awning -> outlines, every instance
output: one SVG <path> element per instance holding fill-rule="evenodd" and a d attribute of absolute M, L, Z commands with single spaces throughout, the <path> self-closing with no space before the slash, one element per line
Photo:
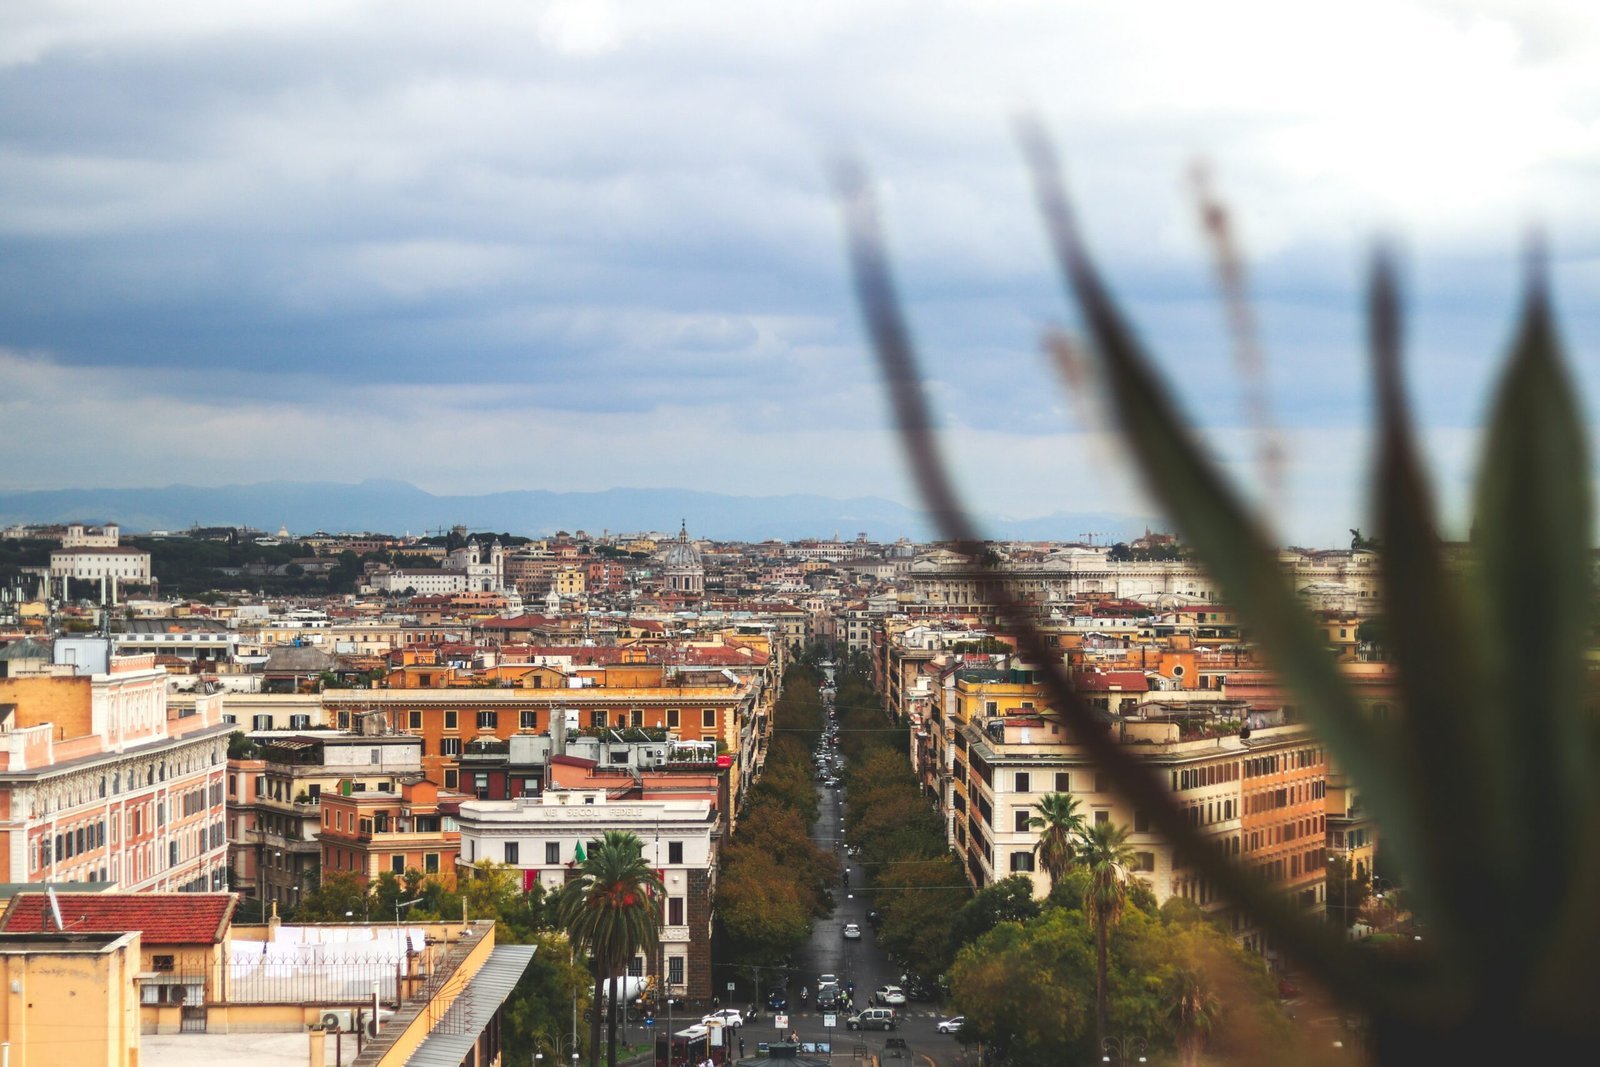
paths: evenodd
<path fill-rule="evenodd" d="M 406 1062 L 409 1067 L 457 1067 L 476 1043 L 535 955 L 537 945 L 497 946 L 481 969 L 474 974 L 435 1028 Z M 465 1025 L 469 1020 L 476 1025 Z"/>

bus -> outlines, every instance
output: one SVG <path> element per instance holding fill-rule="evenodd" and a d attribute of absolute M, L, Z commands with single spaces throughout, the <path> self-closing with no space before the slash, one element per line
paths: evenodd
<path fill-rule="evenodd" d="M 705 1025 L 694 1025 L 668 1036 L 662 1035 L 656 1039 L 654 1067 L 698 1067 L 708 1060 L 720 1066 L 729 1060 L 729 1049 L 725 1037 L 727 1031 L 722 1027 L 716 1026 L 718 1043 L 713 1043 L 712 1028 Z"/>

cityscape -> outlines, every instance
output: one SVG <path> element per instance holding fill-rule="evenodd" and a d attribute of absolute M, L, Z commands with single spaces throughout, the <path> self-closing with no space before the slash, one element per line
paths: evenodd
<path fill-rule="evenodd" d="M 9 754 L 3 777 L 10 905 L 0 926 L 33 968 L 93 945 L 92 984 L 114 1046 L 83 1024 L 93 1057 L 184 1055 L 186 1041 L 235 1035 L 241 1057 L 278 1032 L 287 1046 L 356 1063 L 434 1062 L 435 1047 L 512 1061 L 590 1051 L 594 996 L 555 909 L 614 833 L 633 843 L 650 887 L 651 935 L 622 958 L 621 1060 L 655 1055 L 651 1035 L 716 1061 L 781 1045 L 884 1057 L 895 1040 L 938 1063 L 975 1062 L 984 1042 L 1014 1062 L 1040 1062 L 1124 1038 L 1157 1058 L 1199 1053 L 1198 1031 L 1166 1018 L 1160 992 L 1141 1002 L 1126 986 L 1169 981 L 1179 959 L 1217 969 L 1206 988 L 1249 992 L 1209 1033 L 1210 1056 L 1350 1037 L 1351 1019 L 1300 989 L 1293 959 L 1130 801 L 1052 709 L 1039 669 L 1002 626 L 999 589 L 1028 606 L 1076 688 L 1212 842 L 1297 907 L 1369 941 L 1421 937 L 1369 812 L 1192 555 L 1169 533 L 1115 543 L 996 542 L 986 564 L 946 544 L 844 539 L 733 543 L 698 539 L 687 529 L 529 537 L 456 527 L 430 535 L 293 533 L 227 526 L 144 533 L 75 522 L 4 529 L 0 699 Z M 1073 991 L 1071 967 L 1056 976 L 1074 1012 L 1041 1029 L 988 1000 L 986 972 L 1024 948 L 995 938 L 998 923 L 1053 938 L 1054 904 L 1083 924 L 1086 860 L 1097 842 L 1110 853 L 1126 901 L 1113 954 L 1115 997 L 1097 1025 L 1094 981 Z M 1279 564 L 1371 716 L 1382 720 L 1397 697 L 1377 618 L 1377 557 L 1361 539 L 1350 549 L 1284 551 Z M 55 998 L 81 1017 L 89 993 L 74 987 Z"/>
<path fill-rule="evenodd" d="M 1589 1062 L 1600 1039 L 1600 623 L 1593 455 L 1600 20 L 1573 0 L 1363 0 L 1342 4 L 925 0 L 278 0 L 274 3 L 7 0 L 0 13 L 0 1067 L 1318 1067 Z"/>

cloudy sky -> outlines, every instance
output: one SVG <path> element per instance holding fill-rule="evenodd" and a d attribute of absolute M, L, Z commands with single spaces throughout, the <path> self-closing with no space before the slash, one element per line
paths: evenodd
<path fill-rule="evenodd" d="M 433 492 L 675 486 L 750 494 L 796 491 L 911 499 L 848 287 L 828 162 L 848 152 L 872 172 L 951 453 L 977 507 L 1003 516 L 1145 508 L 1094 410 L 1061 391 L 1038 352 L 1042 330 L 1072 321 L 1059 296 L 1010 130 L 1018 110 L 1035 110 L 1059 141 L 1092 243 L 1217 454 L 1249 482 L 1255 440 L 1219 309 L 1187 175 L 1202 158 L 1234 211 L 1268 355 L 1272 407 L 1289 455 L 1285 537 L 1334 544 L 1360 521 L 1369 406 L 1357 310 L 1362 259 L 1375 234 L 1400 241 L 1411 300 L 1411 381 L 1448 502 L 1459 499 L 1516 293 L 1519 244 L 1530 223 L 1550 233 L 1560 305 L 1589 412 L 1600 410 L 1594 365 L 1600 205 L 1600 23 L 1584 3 L 1078 3 L 1059 0 L 808 0 L 792 3 L 279 0 L 270 4 L 11 0 L 0 7 L 0 416 L 7 452 L 0 489 L 401 478 Z"/>

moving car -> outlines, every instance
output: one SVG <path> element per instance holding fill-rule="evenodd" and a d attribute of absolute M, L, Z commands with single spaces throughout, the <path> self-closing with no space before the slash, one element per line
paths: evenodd
<path fill-rule="evenodd" d="M 960 1032 L 964 1024 L 964 1016 L 958 1016 L 942 1020 L 937 1025 L 938 1032 L 946 1034 L 955 1034 Z"/>
<path fill-rule="evenodd" d="M 825 987 L 830 986 L 838 986 L 839 981 L 836 975 L 830 973 L 820 974 L 817 980 L 817 984 L 819 991 Z"/>
<path fill-rule="evenodd" d="M 854 923 L 847 923 L 843 929 L 843 937 L 846 939 L 859 939 L 863 936 L 860 926 Z"/>
<path fill-rule="evenodd" d="M 898 1023 L 894 1012 L 890 1009 L 881 1007 L 866 1009 L 847 1019 L 847 1027 L 852 1030 L 878 1029 L 889 1030 L 897 1029 Z"/>
<path fill-rule="evenodd" d="M 819 1010 L 826 1011 L 834 1011 L 845 1006 L 845 996 L 842 990 L 835 986 L 830 986 L 819 989 L 816 1000 L 816 1005 Z"/>
<path fill-rule="evenodd" d="M 775 1013 L 783 1013 L 787 1008 L 787 999 L 785 993 L 780 990 L 775 990 L 768 995 L 767 1002 L 768 1008 Z"/>
<path fill-rule="evenodd" d="M 901 987 L 894 985 L 886 985 L 878 988 L 873 995 L 873 1002 L 880 1005 L 895 1006 L 901 1006 L 905 1004 L 907 999 Z"/>
<path fill-rule="evenodd" d="M 729 1008 L 716 1011 L 702 1018 L 702 1025 L 710 1025 L 717 1022 L 731 1029 L 741 1028 L 744 1024 L 743 1014 L 736 1009 Z"/>

